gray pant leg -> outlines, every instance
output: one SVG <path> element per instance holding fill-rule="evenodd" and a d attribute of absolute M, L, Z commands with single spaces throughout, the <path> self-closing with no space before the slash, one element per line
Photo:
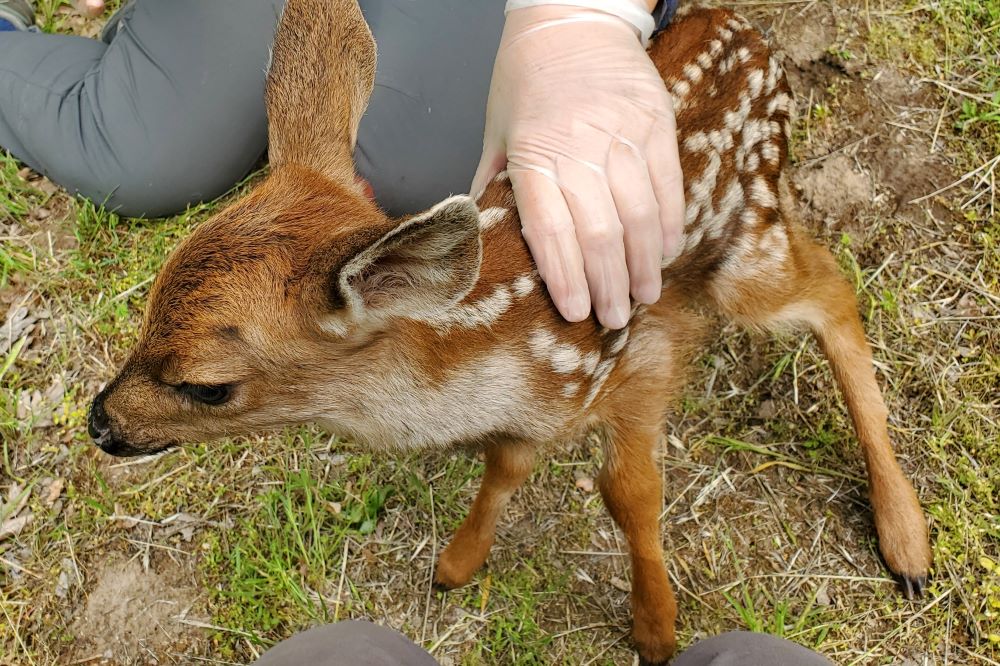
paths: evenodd
<path fill-rule="evenodd" d="M 246 174 L 263 152 L 266 144 L 266 121 L 262 100 L 268 49 L 282 2 L 277 0 L 139 0 L 125 10 L 120 29 L 108 47 L 94 40 L 30 33 L 0 34 L 0 145 L 61 185 L 127 215 L 157 216 L 177 212 L 190 203 L 215 198 Z"/>
<path fill-rule="evenodd" d="M 254 662 L 252 666 L 436 666 L 437 662 L 424 650 L 398 632 L 364 621 L 344 621 L 338 623 L 317 627 L 295 635 L 270 649 Z"/>
<path fill-rule="evenodd" d="M 271 37 L 282 0 L 139 0 L 124 13 L 121 28 L 107 49 L 99 42 L 64 36 L 12 33 L 0 34 L 0 145 L 61 185 L 127 215 L 157 216 L 177 212 L 188 204 L 217 197 L 247 173 L 262 152 L 267 138 L 262 88 Z M 356 156 L 359 172 L 371 182 L 379 202 L 394 215 L 420 210 L 454 192 L 467 192 L 481 152 L 486 102 L 493 62 L 503 25 L 503 4 L 497 0 L 439 0 L 417 6 L 410 0 L 362 0 L 361 5 L 378 43 L 379 57 L 375 92 L 360 127 Z"/>
<path fill-rule="evenodd" d="M 418 3 L 408 0 L 361 0 L 362 10 L 378 42 L 378 59 L 375 87 L 367 112 L 361 120 L 355 157 L 359 173 L 371 182 L 378 202 L 391 214 L 400 215 L 424 209 L 453 193 L 467 193 L 482 153 L 486 106 L 492 70 L 504 22 L 502 0 L 440 0 Z"/>
<path fill-rule="evenodd" d="M 676 657 L 672 666 L 833 666 L 831 662 L 821 655 L 795 643 L 765 634 L 738 631 L 734 631 L 700 641 Z"/>

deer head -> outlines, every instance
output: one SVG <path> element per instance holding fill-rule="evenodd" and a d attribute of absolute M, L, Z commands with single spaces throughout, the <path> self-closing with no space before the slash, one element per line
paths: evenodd
<path fill-rule="evenodd" d="M 434 315 L 453 306 L 467 294 L 478 278 L 482 251 L 477 206 L 467 197 L 452 197 L 420 215 L 392 221 L 365 196 L 355 179 L 352 155 L 358 125 L 374 83 L 375 44 L 354 0 L 288 2 L 277 32 L 266 88 L 272 173 L 251 193 L 202 224 L 171 255 L 154 283 L 139 340 L 120 372 L 93 402 L 88 430 L 104 451 L 119 455 L 150 453 L 183 442 L 315 420 L 330 421 L 330 413 L 343 415 L 330 426 L 356 434 L 366 408 L 362 392 L 352 391 L 370 375 L 386 372 L 386 347 L 399 345 L 400 323 Z"/>

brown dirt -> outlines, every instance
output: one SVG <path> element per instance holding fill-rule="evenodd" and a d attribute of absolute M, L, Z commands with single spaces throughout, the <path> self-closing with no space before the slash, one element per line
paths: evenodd
<path fill-rule="evenodd" d="M 199 591 L 186 583 L 191 580 L 191 574 L 167 559 L 147 569 L 136 559 L 124 561 L 114 555 L 112 560 L 91 569 L 92 585 L 82 612 L 71 627 L 77 639 L 73 649 L 73 659 L 83 659 L 99 656 L 97 663 L 116 664 L 161 664 L 162 655 L 169 653 L 183 654 L 189 646 L 191 627 L 181 620 L 194 620 L 197 615 L 195 608 L 200 596 Z"/>

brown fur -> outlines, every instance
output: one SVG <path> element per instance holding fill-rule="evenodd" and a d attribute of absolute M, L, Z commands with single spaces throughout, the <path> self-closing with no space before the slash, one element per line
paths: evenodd
<path fill-rule="evenodd" d="M 701 9 L 680 17 L 649 52 L 675 97 L 689 212 L 684 252 L 664 269 L 664 297 L 657 305 L 638 308 L 627 329 L 607 332 L 593 320 L 571 324 L 560 318 L 540 283 L 520 231 L 509 182 L 497 178 L 477 201 L 484 218 L 497 218 L 480 232 L 480 215 L 468 199 L 452 198 L 420 216 L 393 222 L 362 195 L 355 184 L 349 154 L 370 87 L 375 58 L 370 36 L 353 1 L 290 0 L 278 32 L 267 90 L 273 173 L 249 195 L 199 227 L 168 260 L 153 287 L 140 341 L 116 379 L 95 401 L 91 428 L 104 449 L 121 454 L 155 451 L 178 443 L 313 420 L 373 446 L 405 448 L 478 444 L 486 453 L 486 472 L 469 516 L 439 560 L 437 581 L 448 588 L 465 584 L 486 559 L 504 506 L 546 445 L 598 427 L 606 434 L 606 456 L 598 482 L 606 505 L 628 541 L 632 559 L 634 639 L 644 661 L 665 662 L 674 651 L 676 606 L 665 569 L 658 520 L 663 492 L 653 456 L 672 399 L 703 322 L 695 311 L 707 304 L 749 327 L 807 326 L 820 341 L 846 400 L 868 467 L 880 547 L 890 569 L 919 593 L 931 564 L 925 524 L 915 493 L 895 460 L 886 429 L 886 415 L 851 290 L 828 252 L 811 241 L 789 216 L 790 206 L 779 190 L 790 108 L 787 84 L 757 33 L 729 12 Z M 191 398 L 190 385 L 232 385 L 232 399 L 213 407 Z"/>

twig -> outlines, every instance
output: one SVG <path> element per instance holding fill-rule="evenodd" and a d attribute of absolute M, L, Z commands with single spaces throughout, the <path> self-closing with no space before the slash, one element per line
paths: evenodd
<path fill-rule="evenodd" d="M 426 632 L 431 600 L 432 596 L 433 586 L 434 567 L 437 559 L 437 543 L 436 520 L 433 487 L 429 482 L 428 487 L 430 502 L 432 534 L 432 552 L 425 603 L 425 608 L 421 632 L 421 643 L 426 642 Z"/>
<path fill-rule="evenodd" d="M 938 195 L 959 185 L 976 176 L 981 171 L 985 169 L 993 169 L 1000 161 L 1000 153 L 998 155 L 977 168 L 967 173 L 957 180 L 950 184 L 935 191 L 907 202 L 910 205 L 918 203 Z"/>

